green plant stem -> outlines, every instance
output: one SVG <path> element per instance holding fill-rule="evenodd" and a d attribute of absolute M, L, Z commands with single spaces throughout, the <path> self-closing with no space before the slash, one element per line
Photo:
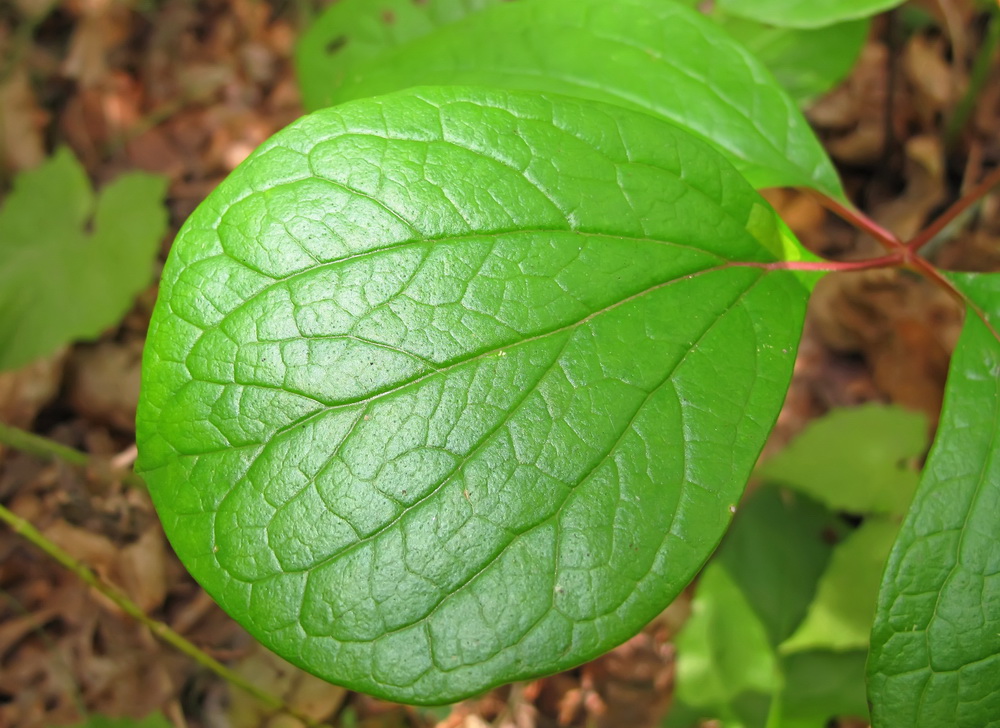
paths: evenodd
<path fill-rule="evenodd" d="M 961 133 L 965 127 L 984 86 L 989 78 L 994 56 L 1000 43 L 1000 13 L 995 7 L 989 18 L 982 44 L 976 56 L 971 72 L 969 85 L 950 120 L 947 126 L 945 137 L 947 148 L 953 148 L 957 142 Z"/>
<path fill-rule="evenodd" d="M 46 537 L 31 524 L 0 504 L 0 520 L 4 521 L 16 532 L 77 576 L 83 581 L 116 604 L 121 610 L 147 627 L 159 638 L 231 684 L 245 691 L 270 709 L 283 711 L 311 728 L 319 728 L 323 725 L 302 714 L 277 697 L 250 683 L 242 676 L 213 658 L 164 623 L 150 617 L 136 604 L 117 588 L 101 580 L 87 567 Z"/>
<path fill-rule="evenodd" d="M 907 246 L 911 251 L 916 252 L 936 238 L 947 226 L 992 189 L 1000 183 L 1000 166 L 989 174 L 974 188 L 957 201 L 925 229 L 908 242 Z"/>
<path fill-rule="evenodd" d="M 100 461 L 78 450 L 63 445 L 48 438 L 34 434 L 0 422 L 0 445 L 6 445 L 47 461 L 59 460 L 78 467 L 96 472 L 103 472 L 108 470 Z M 116 478 L 119 478 L 128 485 L 144 489 L 146 485 L 140 476 L 129 470 L 111 474 Z"/>

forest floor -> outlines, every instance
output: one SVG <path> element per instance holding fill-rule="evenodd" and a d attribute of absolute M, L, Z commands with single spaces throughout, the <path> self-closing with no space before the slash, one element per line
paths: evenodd
<path fill-rule="evenodd" d="M 119 326 L 94 343 L 75 345 L 17 371 L 0 373 L 0 421 L 55 439 L 112 466 L 83 470 L 0 447 L 0 501 L 121 590 L 151 615 L 308 715 L 347 726 L 414 727 L 656 726 L 669 708 L 674 671 L 672 637 L 686 615 L 684 598 L 630 642 L 595 662 L 567 673 L 494 692 L 445 711 L 391 705 L 323 683 L 270 656 L 215 606 L 173 557 L 146 493 L 115 476 L 134 459 L 134 420 L 143 342 L 156 288 L 147 290 Z M 307 0 L 4 0 L 0 2 L 0 200 L 17 172 L 36 166 L 61 145 L 72 148 L 97 186 L 128 170 L 152 171 L 169 179 L 170 232 L 164 239 L 161 262 L 177 229 L 203 198 L 263 140 L 302 114 L 290 56 Z M 843 175 L 850 196 L 870 216 L 905 240 L 1000 160 L 1000 72 L 986 82 L 964 127 L 951 139 L 947 129 L 968 88 L 970 68 L 983 36 L 983 16 L 969 0 L 943 0 L 907 6 L 919 27 L 906 27 L 901 13 L 879 19 L 852 75 L 807 111 Z M 88 713 L 140 717 L 159 710 L 179 727 L 296 726 L 287 715 L 273 714 L 171 647 L 8 528 L 0 527 L 0 727 L 25 728 L 72 724 Z M 892 402 L 937 418 L 950 354 L 961 324 L 961 310 L 943 291 L 904 271 L 878 271 L 826 277 L 812 301 L 793 384 L 768 451 L 776 451 L 809 421 L 829 410 L 871 401 Z M 768 191 L 768 197 L 806 244 L 823 255 L 844 261 L 873 255 L 877 245 L 825 211 L 812 197 L 792 191 Z M 993 193 L 935 255 L 944 268 L 1000 271 L 1000 194 Z"/>

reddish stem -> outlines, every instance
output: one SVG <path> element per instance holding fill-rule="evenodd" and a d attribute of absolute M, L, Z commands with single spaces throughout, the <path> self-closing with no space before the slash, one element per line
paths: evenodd
<path fill-rule="evenodd" d="M 859 261 L 838 262 L 834 261 L 780 261 L 769 263 L 741 262 L 733 263 L 733 267 L 751 267 L 769 270 L 813 271 L 830 272 L 846 272 L 868 270 L 877 268 L 900 267 L 907 263 L 907 257 L 902 250 L 887 255 Z"/>
<path fill-rule="evenodd" d="M 994 337 L 1000 342 L 1000 332 L 990 321 L 983 310 L 973 301 L 957 288 L 935 267 L 928 260 L 914 255 L 910 262 L 910 267 L 914 270 L 919 272 L 944 289 L 958 301 L 963 308 L 967 308 L 976 314 Z"/>
<path fill-rule="evenodd" d="M 896 250 L 905 247 L 903 242 L 893 233 L 880 225 L 859 210 L 849 207 L 830 197 L 811 190 L 807 191 L 823 206 L 853 226 L 868 233 L 888 250 Z"/>
<path fill-rule="evenodd" d="M 957 201 L 924 230 L 907 243 L 909 250 L 914 252 L 919 250 L 940 234 L 947 226 L 982 197 L 988 193 L 992 188 L 1000 183 L 1000 166 L 988 175 L 972 190 Z"/>

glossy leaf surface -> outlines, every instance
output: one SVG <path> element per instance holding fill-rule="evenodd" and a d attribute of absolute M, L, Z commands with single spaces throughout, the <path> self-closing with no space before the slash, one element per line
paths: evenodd
<path fill-rule="evenodd" d="M 818 28 L 844 21 L 867 18 L 902 4 L 903 0 L 717 0 L 718 7 L 727 13 L 777 26 L 807 28 Z"/>
<path fill-rule="evenodd" d="M 1000 725 L 1000 475 L 1000 341 L 996 335 L 1000 320 L 1000 275 L 955 275 L 951 279 L 987 315 L 989 326 L 970 309 L 950 369 L 940 427 L 912 507 L 891 554 L 879 596 L 868 669 L 874 724 L 877 728 L 951 726 L 958 728 L 988 728 Z"/>
<path fill-rule="evenodd" d="M 141 172 L 123 175 L 95 195 L 83 168 L 69 149 L 62 149 L 38 168 L 20 174 L 0 213 L 0 369 L 17 368 L 74 340 L 94 338 L 120 320 L 138 294 L 152 279 L 154 259 L 166 227 L 166 212 L 162 203 L 167 180 Z"/>
<path fill-rule="evenodd" d="M 328 109 L 304 118 L 265 143 L 198 208 L 179 235 L 168 262 L 147 345 L 138 428 L 141 466 L 171 542 L 189 569 L 218 601 L 269 648 L 332 682 L 402 701 L 443 704 L 499 684 L 573 666 L 629 638 L 691 580 L 722 535 L 787 388 L 811 278 L 752 265 L 806 255 L 759 196 L 714 149 L 656 117 L 574 99 L 479 89 L 423 89 Z"/>
<path fill-rule="evenodd" d="M 671 0 L 535 0 L 498 4 L 400 44 L 387 45 L 385 54 L 357 58 L 322 51 L 334 39 L 344 37 L 334 24 L 321 19 L 303 42 L 297 62 L 308 105 L 313 108 L 424 84 L 475 84 L 554 92 L 612 103 L 658 115 L 686 127 L 721 150 L 756 187 L 795 186 L 813 187 L 837 197 L 844 197 L 832 164 L 796 106 L 761 63 L 712 22 L 695 11 Z M 344 53 L 351 43 L 348 33 Z"/>

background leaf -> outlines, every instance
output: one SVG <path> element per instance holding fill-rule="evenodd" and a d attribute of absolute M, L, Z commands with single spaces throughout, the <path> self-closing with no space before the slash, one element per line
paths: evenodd
<path fill-rule="evenodd" d="M 833 652 L 825 649 L 783 655 L 776 647 L 802 623 L 833 550 L 832 543 L 844 529 L 836 515 L 803 497 L 768 486 L 755 491 L 740 509 L 734 523 L 697 586 L 693 614 L 678 638 L 678 708 L 672 709 L 667 725 L 679 728 L 700 725 L 700 719 L 715 719 L 749 728 L 824 728 L 832 717 L 866 714 L 864 673 L 865 651 Z"/>
<path fill-rule="evenodd" d="M 848 21 L 814 29 L 791 28 L 774 25 L 768 25 L 738 17 L 715 14 L 711 16 L 723 29 L 749 49 L 771 72 L 779 83 L 801 108 L 832 88 L 850 72 L 858 58 L 868 35 L 870 22 L 866 19 Z"/>
<path fill-rule="evenodd" d="M 147 345 L 138 428 L 141 466 L 169 537 L 182 560 L 219 602 L 271 649 L 328 680 L 399 701 L 448 703 L 498 684 L 576 665 L 632 636 L 690 581 L 719 540 L 784 398 L 812 277 L 740 264 L 805 254 L 773 212 L 716 151 L 669 123 L 619 107 L 535 94 L 439 87 L 346 104 L 303 118 L 260 147 L 188 220 L 167 263 Z"/>
<path fill-rule="evenodd" d="M 871 518 L 866 520 L 841 543 L 835 549 L 827 569 L 820 580 L 816 595 L 803 622 L 792 636 L 781 645 L 781 652 L 789 653 L 820 649 L 847 650 L 867 648 L 877 594 L 885 562 L 899 528 L 899 523 L 883 518 Z"/>
<path fill-rule="evenodd" d="M 678 652 L 676 697 L 687 705 L 712 708 L 728 706 L 744 692 L 768 693 L 779 689 L 781 680 L 774 651 L 769 643 L 765 627 L 743 593 L 730 577 L 727 569 L 717 562 L 712 562 L 702 573 L 692 605 L 692 614 L 675 642 Z"/>
<path fill-rule="evenodd" d="M 805 28 L 816 28 L 828 26 L 839 22 L 869 17 L 902 4 L 903 0 L 717 0 L 717 4 L 720 9 L 729 14 L 777 26 Z"/>
<path fill-rule="evenodd" d="M 345 82 L 352 71 L 442 27 L 456 22 L 471 14 L 507 0 L 391 0 L 374 3 L 369 0 L 341 0 L 329 7 L 311 23 L 296 44 L 295 55 L 300 89 L 306 109 L 315 110 L 334 104 L 334 89 Z"/>
<path fill-rule="evenodd" d="M 898 407 L 871 404 L 860 407 L 834 411 L 810 424 L 789 446 L 762 464 L 758 471 L 759 476 L 802 492 L 836 510 L 860 515 L 875 514 L 890 514 L 902 517 L 907 511 L 919 479 L 916 463 L 926 448 L 926 419 L 921 415 Z"/>
<path fill-rule="evenodd" d="M 794 103 L 758 60 L 709 20 L 681 4 L 662 0 L 622 0 L 612 5 L 603 0 L 538 0 L 498 4 L 391 48 L 380 56 L 355 59 L 321 52 L 334 24 L 324 19 L 308 35 L 297 58 L 308 105 L 313 108 L 424 84 L 477 84 L 555 92 L 612 103 L 655 114 L 686 127 L 721 150 L 756 187 L 807 186 L 840 198 L 844 197 L 834 167 Z"/>
<path fill-rule="evenodd" d="M 879 596 L 868 671 L 874 724 L 877 728 L 951 726 L 958 728 L 988 728 L 1000 725 L 1000 540 L 1000 347 L 996 332 L 1000 321 L 1000 274 L 953 274 L 952 280 L 988 317 L 990 328 L 970 309 L 951 364 L 939 430 L 912 507 L 891 554 Z"/>
<path fill-rule="evenodd" d="M 0 213 L 0 364 L 0 370 L 17 368 L 74 340 L 94 338 L 118 322 L 131 305 L 136 295 L 150 283 L 153 271 L 153 261 L 166 228 L 166 212 L 162 204 L 167 182 L 161 177 L 140 173 L 125 174 L 103 189 L 96 201 L 83 169 L 68 149 L 62 149 L 39 168 L 19 175 Z"/>

